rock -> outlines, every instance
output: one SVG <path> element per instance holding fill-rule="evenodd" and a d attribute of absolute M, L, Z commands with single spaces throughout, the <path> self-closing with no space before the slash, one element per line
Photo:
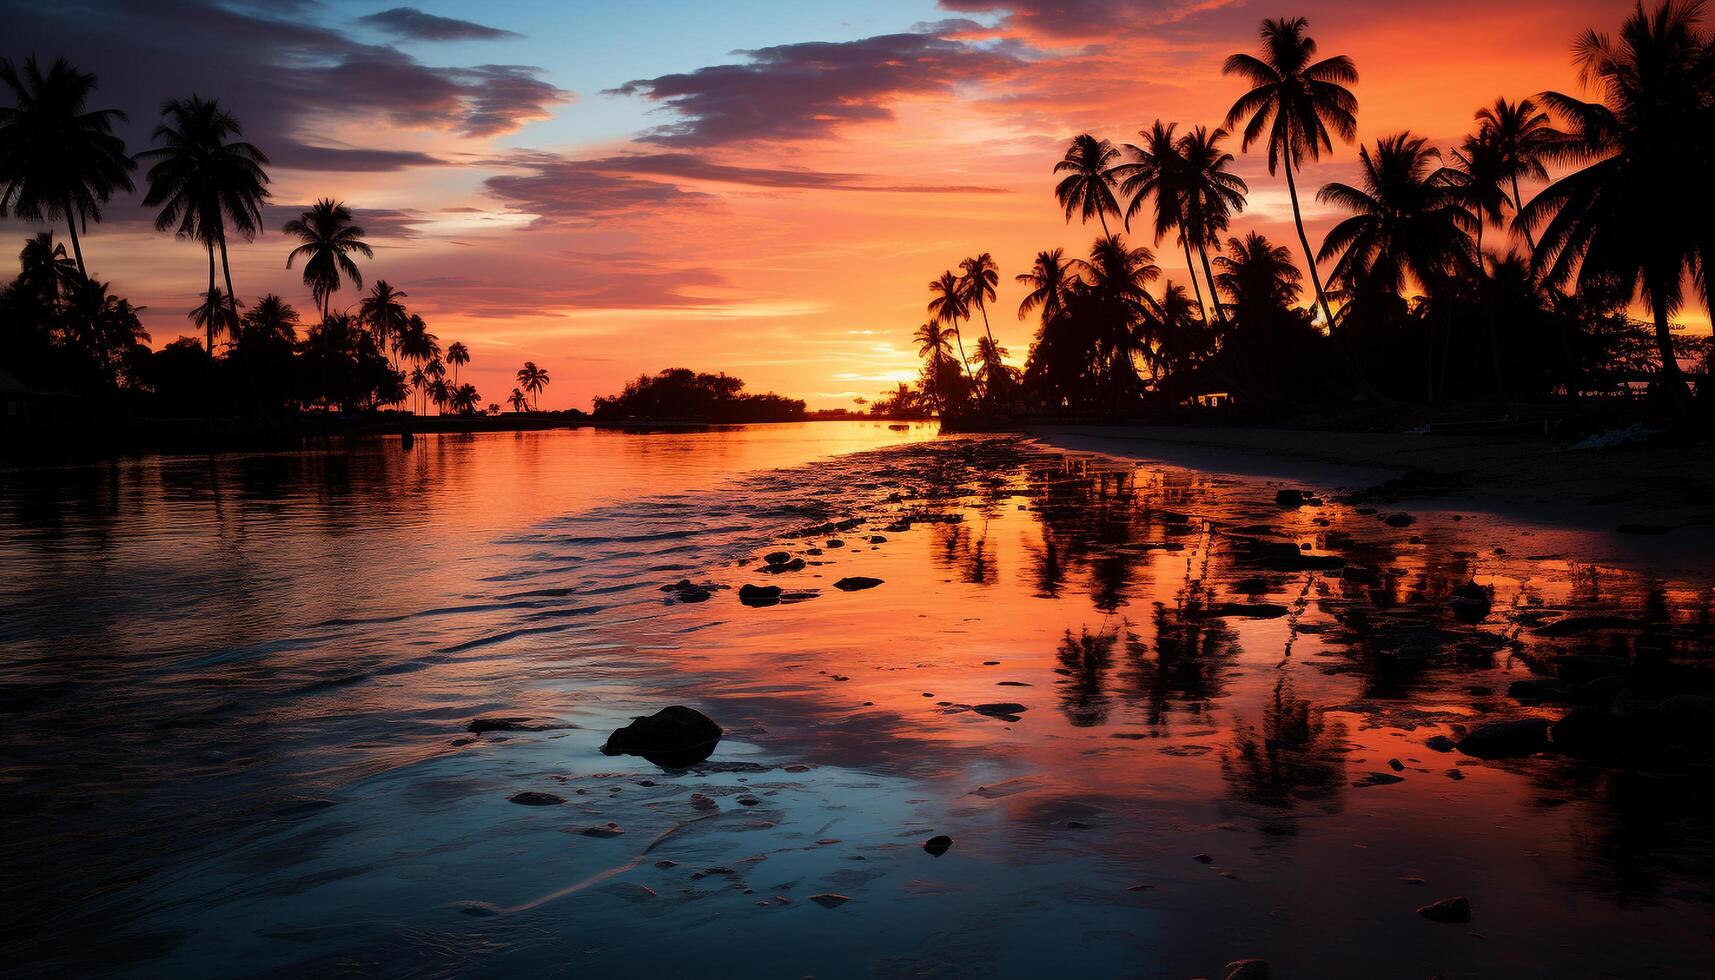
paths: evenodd
<path fill-rule="evenodd" d="M 829 539 L 825 542 L 825 547 L 830 548 L 839 548 L 845 546 L 845 541 L 837 538 Z"/>
<path fill-rule="evenodd" d="M 1193 856 L 1193 860 L 1199 863 L 1207 865 L 1212 863 L 1214 859 L 1211 855 L 1204 853 Z"/>
<path fill-rule="evenodd" d="M 1417 912 L 1425 918 L 1435 922 L 1446 923 L 1466 923 L 1471 921 L 1471 910 L 1468 900 L 1462 896 L 1442 899 L 1418 908 Z"/>
<path fill-rule="evenodd" d="M 876 578 L 856 576 L 842 578 L 834 583 L 835 588 L 849 592 L 869 589 L 883 584 L 883 580 Z"/>
<path fill-rule="evenodd" d="M 850 901 L 849 897 L 832 893 L 824 893 L 810 896 L 809 900 L 818 904 L 826 908 L 833 908 Z"/>
<path fill-rule="evenodd" d="M 524 791 L 515 794 L 507 799 L 511 802 L 522 805 L 536 806 L 560 805 L 566 802 L 564 798 L 551 793 L 536 791 Z"/>
<path fill-rule="evenodd" d="M 772 563 L 765 565 L 757 570 L 771 574 L 776 574 L 803 570 L 806 566 L 805 560 L 801 558 L 794 558 L 780 563 Z"/>
<path fill-rule="evenodd" d="M 937 835 L 924 842 L 923 849 L 933 856 L 939 857 L 947 852 L 953 844 L 953 839 L 946 835 Z"/>
<path fill-rule="evenodd" d="M 1385 516 L 1382 520 L 1386 524 L 1391 527 L 1398 528 L 1402 528 L 1410 526 L 1416 523 L 1416 518 L 1409 514 L 1402 512 L 1396 512 Z"/>
<path fill-rule="evenodd" d="M 761 586 L 746 584 L 739 589 L 739 597 L 742 604 L 749 606 L 766 606 L 778 604 L 782 591 L 778 586 Z"/>
<path fill-rule="evenodd" d="M 1590 615 L 1586 616 L 1566 616 L 1535 628 L 1536 635 L 1547 637 L 1566 637 L 1593 631 L 1638 628 L 1645 624 L 1640 621 L 1623 616 L 1605 615 Z"/>
<path fill-rule="evenodd" d="M 1275 496 L 1275 503 L 1281 507 L 1294 508 L 1302 506 L 1305 501 L 1305 494 L 1299 489 L 1280 489 Z"/>
<path fill-rule="evenodd" d="M 1513 721 L 1490 723 L 1474 729 L 1465 735 L 1458 745 L 1460 752 L 1479 758 L 1490 759 L 1530 755 L 1547 747 L 1549 724 L 1546 719 L 1532 718 Z"/>
<path fill-rule="evenodd" d="M 696 603 L 706 601 L 713 595 L 709 590 L 698 587 L 681 590 L 674 595 L 679 602 Z"/>
<path fill-rule="evenodd" d="M 1580 758 L 1597 758 L 1614 756 L 1622 752 L 1625 746 L 1628 728 L 1626 722 L 1606 709 L 1587 706 L 1573 708 L 1551 726 L 1550 737 L 1553 748 L 1557 751 Z"/>
<path fill-rule="evenodd" d="M 1426 740 L 1425 745 L 1434 751 L 1441 752 L 1451 752 L 1457 747 L 1457 743 L 1448 736 L 1438 734 Z"/>
<path fill-rule="evenodd" d="M 1696 744 L 1705 744 L 1715 738 L 1715 697 L 1696 693 L 1680 693 L 1667 698 L 1655 707 L 1654 713 L 1671 732 L 1685 742 Z"/>
<path fill-rule="evenodd" d="M 608 755 L 628 754 L 641 756 L 660 765 L 672 767 L 687 766 L 708 758 L 723 733 L 721 727 L 699 711 L 688 707 L 676 705 L 665 708 L 651 716 L 635 718 L 629 725 L 612 733 L 601 750 Z"/>
<path fill-rule="evenodd" d="M 981 704 L 972 706 L 971 710 L 975 712 L 986 716 L 1016 721 L 1021 713 L 1028 710 L 1027 706 L 1017 703 L 1004 702 Z"/>
<path fill-rule="evenodd" d="M 1226 965 L 1226 980 L 1270 980 L 1270 967 L 1266 961 L 1252 958 L 1239 960 L 1231 962 Z"/>
<path fill-rule="evenodd" d="M 1286 606 L 1270 603 L 1235 603 L 1230 602 L 1214 604 L 1203 611 L 1203 616 L 1210 617 L 1278 618 L 1289 614 L 1289 610 Z"/>
<path fill-rule="evenodd" d="M 764 558 L 765 563 L 769 565 L 779 565 L 787 563 L 792 557 L 790 553 L 785 551 L 777 551 L 767 554 Z"/>
<path fill-rule="evenodd" d="M 1599 654 L 1573 654 L 1558 658 L 1553 662 L 1557 672 L 1568 684 L 1581 685 L 1595 678 L 1625 675 L 1630 670 L 1630 663 L 1625 657 Z"/>
<path fill-rule="evenodd" d="M 868 540 L 871 545 L 885 543 L 888 539 L 883 535 L 879 534 L 875 534 L 870 536 Z"/>
<path fill-rule="evenodd" d="M 624 832 L 618 823 L 610 822 L 606 824 L 593 826 L 578 831 L 580 835 L 599 838 L 610 838 L 620 836 Z"/>
<path fill-rule="evenodd" d="M 1523 703 L 1536 704 L 1560 704 L 1569 703 L 1572 699 L 1572 691 L 1560 682 L 1541 679 L 1521 679 L 1510 684 L 1507 691 L 1508 696 Z"/>
<path fill-rule="evenodd" d="M 1357 788 L 1362 788 L 1373 786 L 1396 784 L 1404 781 L 1403 777 L 1387 772 L 1372 771 L 1353 781 L 1351 785 Z"/>
<path fill-rule="evenodd" d="M 1455 618 L 1463 622 L 1470 623 L 1480 622 L 1488 616 L 1492 608 L 1492 596 L 1489 591 L 1474 581 L 1470 581 L 1465 584 L 1453 589 L 1449 598 L 1449 605 Z"/>
<path fill-rule="evenodd" d="M 525 723 L 531 720 L 528 716 L 517 716 L 513 717 L 483 717 L 472 720 L 467 726 L 467 731 L 477 734 L 494 731 L 504 731 L 527 730 Z"/>

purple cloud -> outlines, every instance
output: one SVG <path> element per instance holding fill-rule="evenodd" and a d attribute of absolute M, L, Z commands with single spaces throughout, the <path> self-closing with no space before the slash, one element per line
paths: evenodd
<path fill-rule="evenodd" d="M 521 37 L 517 33 L 490 27 L 469 21 L 430 14 L 411 7 L 401 6 L 359 18 L 356 21 L 401 38 L 425 41 L 499 40 Z"/>

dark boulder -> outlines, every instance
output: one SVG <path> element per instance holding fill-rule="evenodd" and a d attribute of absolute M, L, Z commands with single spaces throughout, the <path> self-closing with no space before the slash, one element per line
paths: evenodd
<path fill-rule="evenodd" d="M 946 835 L 937 835 L 924 842 L 923 849 L 933 856 L 939 857 L 947 852 L 953 844 L 953 839 Z"/>
<path fill-rule="evenodd" d="M 723 734 L 721 727 L 699 711 L 688 707 L 676 705 L 665 708 L 653 715 L 635 718 L 630 724 L 612 733 L 601 750 L 608 755 L 638 755 L 668 768 L 685 767 L 707 759 Z"/>
<path fill-rule="evenodd" d="M 509 797 L 509 801 L 517 804 L 531 806 L 545 806 L 562 804 L 566 802 L 564 798 L 551 793 L 536 791 L 523 791 Z"/>
<path fill-rule="evenodd" d="M 883 580 L 876 578 L 857 576 L 852 576 L 839 579 L 834 584 L 835 588 L 849 592 L 870 589 L 883 584 Z"/>
<path fill-rule="evenodd" d="M 1409 514 L 1402 512 L 1396 512 L 1385 516 L 1382 520 L 1386 524 L 1391 527 L 1398 528 L 1402 528 L 1410 526 L 1416 523 L 1416 518 Z"/>
<path fill-rule="evenodd" d="M 1418 908 L 1417 912 L 1425 918 L 1435 922 L 1446 923 L 1466 923 L 1471 921 L 1471 909 L 1468 899 L 1462 896 L 1442 899 Z"/>
<path fill-rule="evenodd" d="M 1547 748 L 1549 724 L 1545 718 L 1530 718 L 1483 725 L 1467 733 L 1458 745 L 1459 751 L 1478 758 L 1488 759 L 1527 756 Z"/>
<path fill-rule="evenodd" d="M 758 569 L 765 573 L 774 574 L 804 570 L 807 564 L 803 558 L 793 558 L 787 561 L 767 564 Z"/>
<path fill-rule="evenodd" d="M 1488 617 L 1492 608 L 1492 596 L 1489 590 L 1470 580 L 1465 584 L 1453 589 L 1449 598 L 1449 605 L 1455 618 L 1466 623 L 1477 623 Z"/>
<path fill-rule="evenodd" d="M 1610 758 L 1624 753 L 1631 725 L 1606 709 L 1587 706 L 1573 708 L 1551 726 L 1550 735 L 1552 746 L 1556 751 L 1579 758 Z"/>
<path fill-rule="evenodd" d="M 792 557 L 790 553 L 785 551 L 775 551 L 764 556 L 765 563 L 769 565 L 776 565 L 783 564 L 791 560 Z"/>
<path fill-rule="evenodd" d="M 483 717 L 472 720 L 467 726 L 467 731 L 478 734 L 495 731 L 504 731 L 529 730 L 527 723 L 532 720 L 527 716 L 514 716 L 512 717 Z"/>
<path fill-rule="evenodd" d="M 767 606 L 777 604 L 780 600 L 782 589 L 776 586 L 761 586 L 746 584 L 739 589 L 739 597 L 742 604 L 749 606 Z"/>
<path fill-rule="evenodd" d="M 1292 508 L 1302 507 L 1305 502 L 1305 494 L 1299 489 L 1280 489 L 1275 496 L 1275 503 L 1281 507 Z"/>

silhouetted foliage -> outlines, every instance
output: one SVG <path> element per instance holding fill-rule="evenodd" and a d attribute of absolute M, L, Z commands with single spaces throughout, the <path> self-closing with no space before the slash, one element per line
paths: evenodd
<path fill-rule="evenodd" d="M 684 368 L 664 369 L 654 376 L 642 375 L 627 384 L 619 394 L 595 398 L 593 416 L 599 420 L 622 420 L 626 419 L 727 422 L 753 422 L 799 420 L 804 416 L 805 402 L 773 394 L 746 394 L 742 379 L 723 374 L 698 373 Z"/>

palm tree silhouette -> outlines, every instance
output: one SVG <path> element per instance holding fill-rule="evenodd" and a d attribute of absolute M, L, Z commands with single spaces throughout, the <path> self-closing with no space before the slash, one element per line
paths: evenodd
<path fill-rule="evenodd" d="M 297 326 L 300 321 L 299 313 L 280 297 L 272 293 L 262 296 L 242 318 L 241 344 L 279 344 L 288 346 L 297 343 Z"/>
<path fill-rule="evenodd" d="M 1511 184 L 1510 205 L 1515 214 L 1524 206 L 1518 184 L 1520 177 L 1548 181 L 1546 163 L 1555 156 L 1566 136 L 1553 127 L 1549 116 L 1529 97 L 1511 104 L 1505 98 L 1497 98 L 1493 106 L 1479 110 L 1475 116 L 1479 124 L 1479 135 L 1498 157 L 1497 167 Z M 1535 242 L 1527 227 L 1525 234 L 1527 245 L 1534 252 Z"/>
<path fill-rule="evenodd" d="M 960 280 L 967 306 L 974 306 L 981 312 L 985 326 L 985 333 L 992 346 L 994 340 L 986 313 L 986 304 L 995 300 L 999 272 L 997 264 L 988 252 L 963 260 L 960 265 L 963 274 Z"/>
<path fill-rule="evenodd" d="M 929 370 L 927 376 L 932 382 L 932 389 L 928 393 L 935 402 L 938 414 L 945 408 L 939 384 L 942 362 L 951 355 L 952 346 L 948 341 L 947 331 L 941 330 L 939 319 L 932 319 L 918 327 L 913 336 L 913 340 L 917 342 L 919 356 L 926 358 L 929 362 Z"/>
<path fill-rule="evenodd" d="M 409 330 L 409 315 L 402 301 L 409 294 L 394 288 L 387 280 L 376 280 L 369 295 L 363 298 L 359 306 L 359 315 L 374 337 L 378 350 L 385 352 L 391 349 L 397 353 L 399 343 Z"/>
<path fill-rule="evenodd" d="M 1681 304 L 1686 267 L 1696 271 L 1708 305 L 1713 253 L 1708 211 L 1687 216 L 1686 166 L 1708 164 L 1710 58 L 1696 25 L 1702 4 L 1667 1 L 1650 14 L 1640 5 L 1623 24 L 1617 38 L 1590 30 L 1579 37 L 1574 49 L 1581 72 L 1600 91 L 1602 102 L 1591 103 L 1557 92 L 1543 92 L 1537 98 L 1566 123 L 1566 139 L 1555 144 L 1557 157 L 1588 164 L 1550 184 L 1519 212 L 1513 224 L 1522 232 L 1545 224 L 1533 256 L 1532 271 L 1556 289 L 1575 279 L 1581 287 L 1608 283 L 1645 299 L 1652 313 L 1663 390 L 1676 405 L 1684 406 L 1687 392 L 1673 347 L 1669 318 Z"/>
<path fill-rule="evenodd" d="M 1276 246 L 1260 233 L 1252 231 L 1242 240 L 1236 237 L 1228 239 L 1228 255 L 1218 255 L 1212 262 L 1219 271 L 1215 281 L 1231 300 L 1240 323 L 1247 324 L 1268 319 L 1262 312 L 1284 312 L 1296 302 L 1301 291 L 1301 273 L 1286 246 Z"/>
<path fill-rule="evenodd" d="M 461 342 L 455 341 L 446 348 L 445 359 L 453 368 L 454 385 L 458 385 L 458 378 L 459 368 L 470 361 L 469 349 Z"/>
<path fill-rule="evenodd" d="M 1220 234 L 1227 229 L 1232 214 L 1244 210 L 1248 188 L 1243 180 L 1228 170 L 1234 158 L 1218 146 L 1227 133 L 1224 129 L 1198 126 L 1181 138 L 1180 155 L 1184 166 L 1181 198 L 1184 214 L 1180 224 L 1180 234 L 1189 247 L 1195 247 L 1200 255 L 1203 274 L 1210 287 L 1210 299 L 1225 330 L 1226 316 L 1210 265 L 1208 247 L 1212 242 L 1219 249 Z M 1196 270 L 1190 270 L 1194 287 L 1197 280 Z M 1199 289 L 1198 306 L 1203 304 Z"/>
<path fill-rule="evenodd" d="M 1222 73 L 1242 77 L 1254 87 L 1232 105 L 1222 125 L 1229 130 L 1244 121 L 1241 148 L 1246 150 L 1267 132 L 1268 169 L 1272 176 L 1278 166 L 1284 168 L 1296 226 L 1314 288 L 1331 335 L 1336 327 L 1304 227 L 1293 174 L 1306 158 L 1316 160 L 1332 147 L 1329 130 L 1348 143 L 1355 139 L 1358 102 L 1347 86 L 1357 83 L 1358 73 L 1352 61 L 1343 55 L 1312 62 L 1318 46 L 1306 32 L 1306 19 L 1264 19 L 1259 30 L 1263 46 L 1261 57 L 1240 53 L 1228 57 Z"/>
<path fill-rule="evenodd" d="M 508 398 L 508 402 L 516 413 L 522 413 L 527 404 L 527 399 L 523 392 L 518 388 L 514 388 Z"/>
<path fill-rule="evenodd" d="M 967 375 L 972 374 L 962 346 L 962 337 L 958 328 L 958 320 L 969 316 L 969 303 L 960 279 L 948 269 L 937 279 L 930 282 L 928 287 L 932 294 L 926 310 L 936 321 L 950 324 L 958 347 L 959 362 Z"/>
<path fill-rule="evenodd" d="M 42 306 L 56 313 L 62 309 L 64 301 L 84 278 L 72 259 L 68 257 L 63 244 L 55 243 L 51 232 L 43 231 L 27 239 L 19 254 L 20 273 L 12 288 L 22 295 L 29 296 Z"/>
<path fill-rule="evenodd" d="M 143 329 L 139 314 L 143 307 L 135 307 L 126 299 L 113 295 L 108 283 L 80 276 L 67 300 L 64 322 L 66 332 L 75 346 L 94 355 L 97 366 L 107 383 L 116 384 L 133 349 L 149 340 L 149 334 Z"/>
<path fill-rule="evenodd" d="M 232 317 L 239 304 L 236 300 L 231 300 L 217 287 L 213 287 L 204 294 L 202 302 L 185 314 L 196 326 L 206 331 L 208 348 L 212 357 L 216 335 L 223 334 L 236 338 L 238 321 Z"/>
<path fill-rule="evenodd" d="M 1065 257 L 1063 248 L 1039 251 L 1031 271 L 1015 275 L 1015 281 L 1026 285 L 1030 288 L 1020 305 L 1017 316 L 1021 320 L 1040 307 L 1042 321 L 1047 322 L 1059 317 L 1065 309 L 1067 292 L 1077 280 L 1076 272 Z"/>
<path fill-rule="evenodd" d="M 1105 222 L 1105 214 L 1121 214 L 1112 186 L 1117 178 L 1114 161 L 1121 155 L 1107 140 L 1100 140 L 1087 133 L 1075 137 L 1070 143 L 1063 159 L 1055 165 L 1054 172 L 1067 174 L 1056 186 L 1055 193 L 1068 221 L 1076 211 L 1085 223 L 1093 215 L 1100 220 L 1105 234 L 1111 234 Z"/>
<path fill-rule="evenodd" d="M 549 384 L 551 380 L 547 371 L 536 366 L 533 361 L 526 361 L 523 367 L 517 373 L 516 377 L 524 391 L 532 394 L 532 411 L 539 410 L 539 396 L 542 390 Z"/>
<path fill-rule="evenodd" d="M 78 274 L 88 277 L 79 239 L 78 224 L 101 219 L 101 208 L 114 193 L 134 189 L 129 174 L 137 165 L 126 155 L 123 140 L 111 132 L 113 122 L 127 119 L 124 113 L 115 109 L 86 110 L 86 103 L 97 82 L 93 74 L 80 72 L 59 58 L 44 73 L 33 55 L 25 60 L 21 71 L 9 61 L 0 62 L 0 80 L 11 90 L 14 106 L 0 110 L 0 219 L 12 215 L 29 222 L 66 221 Z"/>
<path fill-rule="evenodd" d="M 465 384 L 453 386 L 448 395 L 448 402 L 455 414 L 473 414 L 480 401 L 480 396 L 476 388 L 470 382 Z"/>
<path fill-rule="evenodd" d="M 146 176 L 150 187 L 143 205 L 161 208 L 154 223 L 158 230 L 175 229 L 176 236 L 200 241 L 209 251 L 209 294 L 214 293 L 214 250 L 219 248 L 232 324 L 238 320 L 238 305 L 233 289 L 227 253 L 227 225 L 248 241 L 261 230 L 262 204 L 268 197 L 267 157 L 255 146 L 233 138 L 243 135 L 239 120 L 219 107 L 218 100 L 204 100 L 194 95 L 187 99 L 168 99 L 161 107 L 162 120 L 152 136 L 160 146 L 139 153 L 138 160 L 154 161 Z M 209 348 L 212 355 L 214 321 L 209 320 Z"/>
<path fill-rule="evenodd" d="M 283 227 L 283 233 L 297 237 L 300 243 L 288 254 L 286 265 L 289 270 L 297 258 L 304 257 L 303 281 L 311 290 L 312 297 L 322 314 L 326 317 L 330 296 L 341 288 L 342 274 L 356 288 L 361 288 L 363 283 L 360 270 L 350 256 L 354 253 L 373 259 L 373 250 L 362 238 L 365 230 L 353 224 L 352 212 L 342 203 L 324 197 Z"/>

